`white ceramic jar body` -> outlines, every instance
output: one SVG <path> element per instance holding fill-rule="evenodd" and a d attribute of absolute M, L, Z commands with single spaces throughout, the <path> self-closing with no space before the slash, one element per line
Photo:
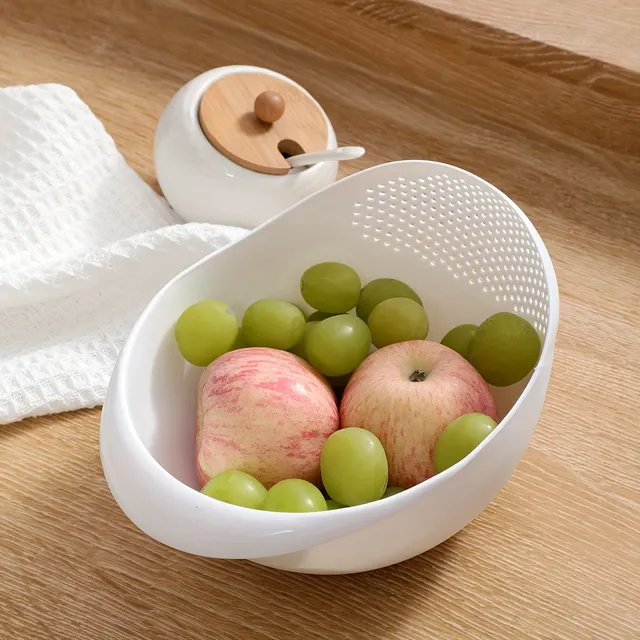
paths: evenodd
<path fill-rule="evenodd" d="M 292 169 L 287 175 L 270 175 L 250 170 L 235 163 L 220 152 L 210 143 L 201 128 L 198 115 L 200 102 L 204 93 L 216 81 L 230 74 L 255 73 L 270 75 L 290 83 L 317 103 L 305 89 L 286 77 L 273 71 L 256 67 L 239 65 L 216 68 L 201 74 L 182 87 L 174 96 L 161 116 L 155 136 L 154 153 L 157 178 L 165 197 L 180 216 L 190 222 L 205 222 L 238 226 L 253 229 L 308 196 L 336 181 L 338 162 L 323 162 L 306 168 Z M 327 130 L 327 149 L 336 149 L 336 136 L 331 124 L 325 114 Z"/>

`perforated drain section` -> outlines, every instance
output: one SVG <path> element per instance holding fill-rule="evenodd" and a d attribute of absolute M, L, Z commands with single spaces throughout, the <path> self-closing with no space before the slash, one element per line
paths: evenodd
<path fill-rule="evenodd" d="M 433 266 L 441 263 L 457 279 L 463 278 L 472 286 L 478 286 L 495 295 L 498 301 L 507 302 L 510 309 L 529 318 L 543 335 L 546 329 L 548 308 L 548 296 L 543 266 L 533 239 L 519 213 L 497 194 L 471 182 L 441 174 L 416 180 L 395 179 L 367 190 L 366 201 L 355 203 L 353 224 L 361 229 L 363 237 L 395 251 L 412 251 Z"/>

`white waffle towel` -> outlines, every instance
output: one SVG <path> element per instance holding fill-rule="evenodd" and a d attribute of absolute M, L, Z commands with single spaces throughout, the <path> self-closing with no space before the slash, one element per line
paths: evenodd
<path fill-rule="evenodd" d="M 198 259 L 245 234 L 242 229 L 203 224 L 183 224 L 169 206 L 127 165 L 101 123 L 71 89 L 58 85 L 0 88 L 0 425 L 28 417 L 101 405 L 118 352 L 136 317 L 165 282 Z"/>

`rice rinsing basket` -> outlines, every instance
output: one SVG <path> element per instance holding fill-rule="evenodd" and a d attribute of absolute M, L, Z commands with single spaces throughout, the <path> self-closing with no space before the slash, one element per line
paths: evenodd
<path fill-rule="evenodd" d="M 550 257 L 538 233 L 523 212 L 505 195 L 482 179 L 455 167 L 427 161 L 404 161 L 380 165 L 346 178 L 305 199 L 234 244 L 200 261 L 166 285 L 143 312 L 122 350 L 103 411 L 100 438 L 103 467 L 111 492 L 126 515 L 147 535 L 173 548 L 207 557 L 245 559 L 285 570 L 313 573 L 348 573 L 370 570 L 406 560 L 443 542 L 471 522 L 497 495 L 524 454 L 540 415 L 550 375 L 559 313 L 558 287 Z M 511 311 L 528 319 L 540 334 L 543 345 L 539 362 L 529 378 L 512 387 L 494 390 L 502 419 L 495 431 L 463 461 L 423 483 L 385 500 L 345 509 L 305 514 L 272 513 L 239 508 L 199 494 L 194 461 L 197 381 L 202 370 L 185 364 L 175 345 L 172 326 L 186 306 L 209 296 L 229 302 L 240 318 L 248 304 L 262 297 L 280 297 L 300 304 L 299 276 L 309 265 L 330 260 L 346 262 L 358 271 L 364 283 L 376 277 L 396 277 L 419 292 L 430 319 L 429 340 L 439 340 L 453 325 L 481 322 L 496 311 Z"/>

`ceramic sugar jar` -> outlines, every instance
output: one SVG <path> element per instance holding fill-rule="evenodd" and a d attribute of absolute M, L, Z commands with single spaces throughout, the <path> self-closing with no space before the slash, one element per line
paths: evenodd
<path fill-rule="evenodd" d="M 249 66 L 229 66 L 214 69 L 197 76 L 176 93 L 162 115 L 156 131 L 154 155 L 158 181 L 169 203 L 186 221 L 207 222 L 254 228 L 302 199 L 335 181 L 338 167 L 335 131 L 326 114 L 315 99 L 302 87 L 289 78 L 271 70 Z M 315 158 L 317 163 L 304 166 L 292 166 L 294 156 Z"/>

